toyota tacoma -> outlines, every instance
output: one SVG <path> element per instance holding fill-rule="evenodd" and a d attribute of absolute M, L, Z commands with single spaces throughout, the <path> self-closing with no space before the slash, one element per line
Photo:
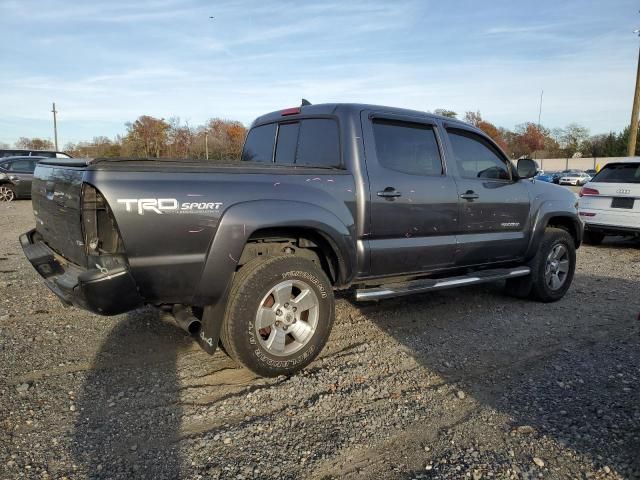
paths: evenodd
<path fill-rule="evenodd" d="M 457 120 L 411 110 L 356 104 L 309 104 L 270 113 L 255 119 L 247 135 L 240 160 L 226 165 L 195 161 L 148 159 L 44 159 L 37 165 L 31 191 L 36 227 L 19 238 L 25 254 L 50 289 L 66 303 L 104 315 L 114 315 L 146 305 L 155 306 L 196 337 L 205 350 L 212 354 L 220 342 L 230 357 L 260 375 L 271 376 L 294 373 L 313 361 L 328 340 L 334 318 L 334 291 L 345 290 L 355 301 L 370 301 L 492 281 L 504 281 L 508 294 L 548 302 L 560 300 L 571 285 L 583 231 L 573 192 L 535 179 L 536 164 L 525 158 L 515 167 L 494 141 L 477 128 Z"/>

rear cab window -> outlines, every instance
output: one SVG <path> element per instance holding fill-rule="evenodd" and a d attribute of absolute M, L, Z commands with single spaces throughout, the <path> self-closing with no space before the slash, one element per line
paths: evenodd
<path fill-rule="evenodd" d="M 258 126 L 251 129 L 247 136 L 243 150 L 242 157 L 242 161 L 263 162 L 273 162 L 273 149 L 276 131 L 276 124 L 268 124 L 266 125 Z"/>
<path fill-rule="evenodd" d="M 329 118 L 309 118 L 293 121 L 286 121 L 257 126 L 251 129 L 247 136 L 242 156 L 242 161 L 258 161 L 272 163 L 310 166 L 315 167 L 341 167 L 340 148 L 338 125 L 336 120 Z"/>
<path fill-rule="evenodd" d="M 591 182 L 610 183 L 640 183 L 640 163 L 624 163 L 620 164 L 610 164 L 606 165 L 592 178 Z"/>

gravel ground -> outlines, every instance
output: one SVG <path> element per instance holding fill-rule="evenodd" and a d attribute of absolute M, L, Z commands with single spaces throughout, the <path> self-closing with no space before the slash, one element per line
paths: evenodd
<path fill-rule="evenodd" d="M 343 478 L 640 478 L 640 243 L 613 238 L 600 247 L 580 248 L 575 283 L 563 301 L 547 305 L 516 300 L 502 295 L 499 284 L 445 291 L 361 306 L 341 298 L 337 303 L 337 320 L 329 344 L 320 358 L 302 373 L 290 378 L 260 379 L 234 365 L 221 351 L 210 357 L 176 327 L 161 321 L 151 309 L 109 318 L 63 307 L 45 288 L 22 254 L 16 237 L 34 224 L 28 201 L 0 204 L 0 478 L 305 478 L 320 479 Z"/>

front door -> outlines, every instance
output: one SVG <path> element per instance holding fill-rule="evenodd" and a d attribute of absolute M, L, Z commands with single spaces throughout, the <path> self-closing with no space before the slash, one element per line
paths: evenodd
<path fill-rule="evenodd" d="M 422 118 L 377 114 L 372 117 L 363 112 L 362 119 L 366 149 L 366 162 L 370 185 L 370 232 L 368 236 L 371 262 L 370 272 L 372 276 L 379 276 L 432 271 L 453 266 L 455 259 L 455 231 L 457 227 L 458 208 L 456 186 L 453 178 L 447 176 L 443 165 L 437 125 Z"/>
<path fill-rule="evenodd" d="M 528 244 L 529 218 L 530 202 L 527 181 L 518 181 L 513 165 L 493 144 L 480 135 L 469 130 L 457 128 L 447 128 L 448 144 L 455 162 L 457 170 L 456 180 L 460 207 L 460 224 L 457 237 L 458 247 L 455 263 L 459 266 L 467 266 L 518 259 L 524 255 Z"/>

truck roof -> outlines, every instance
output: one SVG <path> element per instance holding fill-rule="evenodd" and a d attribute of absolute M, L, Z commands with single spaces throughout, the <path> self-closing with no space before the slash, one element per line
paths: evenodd
<path fill-rule="evenodd" d="M 467 127 L 476 128 L 469 124 L 454 118 L 441 116 L 431 113 L 416 110 L 378 105 L 354 103 L 325 103 L 321 104 L 304 105 L 293 109 L 284 109 L 271 112 L 257 117 L 251 126 L 274 121 L 281 120 L 283 115 L 283 111 L 293 111 L 298 108 L 299 113 L 288 113 L 287 116 L 294 118 L 298 115 L 337 115 L 344 113 L 358 114 L 364 110 L 382 111 L 398 115 L 402 115 L 425 118 L 435 118 Z"/>

